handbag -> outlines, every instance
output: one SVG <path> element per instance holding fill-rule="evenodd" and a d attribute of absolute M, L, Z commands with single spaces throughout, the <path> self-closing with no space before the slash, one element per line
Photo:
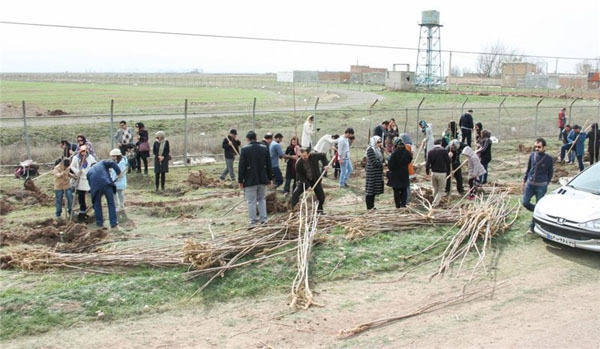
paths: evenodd
<path fill-rule="evenodd" d="M 149 142 L 144 142 L 139 144 L 139 151 L 149 151 Z"/>

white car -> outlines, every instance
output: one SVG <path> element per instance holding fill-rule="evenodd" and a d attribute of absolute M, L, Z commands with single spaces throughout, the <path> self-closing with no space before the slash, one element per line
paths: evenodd
<path fill-rule="evenodd" d="M 545 239 L 569 246 L 593 251 L 600 252 L 600 163 L 596 163 L 575 177 L 563 186 L 542 198 L 536 205 L 533 217 L 535 224 L 535 233 Z"/>

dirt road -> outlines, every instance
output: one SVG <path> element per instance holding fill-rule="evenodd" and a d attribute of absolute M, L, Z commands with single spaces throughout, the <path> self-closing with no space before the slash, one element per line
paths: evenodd
<path fill-rule="evenodd" d="M 373 103 L 375 99 L 384 100 L 383 96 L 370 92 L 348 90 L 342 89 L 331 89 L 327 91 L 341 96 L 340 101 L 334 101 L 327 103 L 320 103 L 317 109 L 322 111 L 343 109 L 354 106 L 365 105 Z M 65 115 L 56 117 L 45 116 L 41 117 L 27 117 L 28 126 L 47 126 L 66 125 L 83 122 L 88 123 L 103 123 L 110 122 L 110 115 L 94 116 L 68 116 Z M 183 114 L 171 115 L 141 115 L 129 114 L 114 114 L 115 122 L 125 117 L 135 117 L 135 121 L 162 120 L 175 120 L 184 118 Z M 188 114 L 188 118 L 219 117 L 225 117 L 235 115 L 247 115 L 249 111 L 241 111 L 237 113 L 225 112 L 208 112 L 200 114 Z M 1 118 L 0 125 L 8 128 L 23 127 L 23 120 L 20 118 Z M 279 107 L 275 108 L 271 108 L 267 111 L 263 111 L 257 110 L 256 115 L 265 115 L 274 113 L 291 111 L 291 107 Z M 300 107 L 296 110 L 301 113 L 305 109 Z M 308 109 L 310 112 L 312 105 Z"/>
<path fill-rule="evenodd" d="M 458 294 L 463 281 L 449 278 L 427 282 L 428 269 L 398 281 L 399 273 L 382 274 L 372 279 L 334 282 L 316 285 L 317 299 L 324 307 L 295 312 L 288 310 L 286 294 L 197 308 L 183 305 L 180 310 L 146 316 L 139 319 L 106 323 L 101 321 L 65 330 L 56 330 L 40 336 L 20 338 L 3 344 L 4 348 L 203 348 L 241 348 L 390 347 L 564 347 L 597 348 L 600 341 L 600 302 L 597 297 L 600 286 L 600 255 L 570 248 L 560 249 L 547 245 L 535 237 L 526 236 L 522 246 L 512 246 L 498 252 L 490 267 L 490 275 L 485 283 L 508 281 L 508 286 L 497 290 L 493 296 L 446 308 L 368 331 L 349 339 L 337 339 L 338 331 L 351 328 L 361 323 L 410 311 L 421 305 Z"/>

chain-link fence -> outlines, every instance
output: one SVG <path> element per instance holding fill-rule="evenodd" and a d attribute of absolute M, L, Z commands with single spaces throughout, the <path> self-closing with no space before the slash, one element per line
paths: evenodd
<path fill-rule="evenodd" d="M 165 131 L 170 141 L 173 159 L 185 162 L 191 158 L 209 156 L 221 161 L 223 152 L 220 144 L 231 128 L 235 128 L 242 139 L 248 130 L 255 130 L 259 136 L 269 132 L 282 132 L 286 145 L 292 135 L 301 135 L 303 124 L 308 115 L 315 114 L 315 126 L 319 129 L 312 142 L 326 134 L 342 134 L 347 127 L 353 127 L 356 133 L 355 148 L 366 146 L 370 131 L 383 120 L 395 119 L 400 132 L 408 132 L 417 144 L 423 138 L 417 121 L 424 120 L 433 125 L 434 135 L 438 138 L 445 131 L 450 120 L 458 121 L 461 115 L 469 109 L 473 109 L 473 118 L 502 142 L 510 140 L 529 139 L 542 136 L 548 139 L 558 139 L 558 112 L 563 105 L 567 108 L 568 123 L 588 126 L 595 122 L 600 122 L 600 103 L 578 100 L 564 101 L 537 99 L 507 103 L 505 98 L 496 103 L 472 101 L 467 96 L 462 103 L 438 107 L 435 95 L 425 95 L 418 105 L 390 107 L 376 103 L 373 108 L 366 107 L 354 108 L 337 108 L 331 105 L 322 105 L 309 101 L 295 110 L 288 108 L 275 108 L 255 100 L 250 101 L 240 109 L 207 111 L 192 105 L 185 100 L 177 105 L 163 106 L 150 113 L 124 113 L 117 110 L 120 101 L 105 101 L 107 112 L 82 115 L 39 116 L 28 112 L 26 101 L 21 102 L 25 112 L 19 117 L 2 117 L 1 143 L 2 147 L 1 162 L 3 166 L 11 166 L 29 157 L 40 163 L 50 163 L 60 154 L 59 143 L 62 139 L 74 142 L 79 134 L 85 135 L 93 144 L 100 158 L 107 158 L 110 150 L 116 146 L 114 135 L 121 120 L 125 120 L 131 128 L 137 122 L 144 122 L 152 140 L 154 133 L 160 130 Z"/>

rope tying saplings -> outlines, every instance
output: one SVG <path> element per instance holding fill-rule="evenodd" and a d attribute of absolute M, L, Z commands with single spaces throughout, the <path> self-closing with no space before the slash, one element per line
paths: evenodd
<path fill-rule="evenodd" d="M 297 268 L 298 270 L 293 282 L 291 292 L 292 296 L 292 300 L 290 304 L 290 308 L 302 307 L 306 309 L 312 305 L 319 305 L 313 301 L 313 295 L 310 288 L 309 277 L 309 262 L 314 238 L 317 232 L 317 225 L 319 218 L 318 211 L 318 206 L 314 204 L 314 199 L 310 195 L 311 201 L 310 206 L 308 203 L 308 196 L 305 190 L 300 206 L 298 220 Z"/>

